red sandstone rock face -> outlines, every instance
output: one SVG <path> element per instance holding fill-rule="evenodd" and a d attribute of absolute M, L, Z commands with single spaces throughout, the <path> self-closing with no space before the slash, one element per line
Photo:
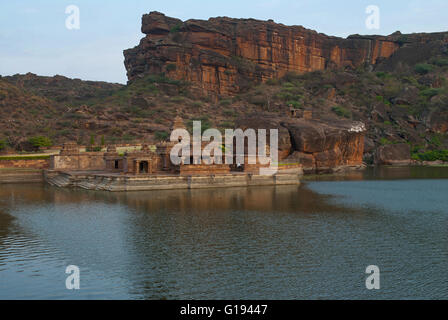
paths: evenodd
<path fill-rule="evenodd" d="M 207 21 L 199 20 L 184 21 L 168 17 L 156 11 L 142 17 L 142 32 L 146 34 L 137 47 L 124 51 L 125 63 L 129 81 L 148 74 L 164 73 L 170 78 L 189 81 L 204 94 L 232 95 L 246 86 L 248 82 L 261 82 L 273 78 L 279 78 L 290 72 L 300 73 L 347 66 L 356 67 L 366 63 L 373 64 L 392 55 L 400 46 L 390 37 L 370 36 L 352 36 L 346 39 L 331 37 L 297 26 L 290 26 L 251 19 L 212 18 Z"/>
<path fill-rule="evenodd" d="M 338 167 L 355 166 L 359 166 L 363 164 L 364 139 L 365 127 L 362 123 L 345 120 L 335 120 L 330 123 L 318 120 L 312 120 L 294 119 L 281 124 L 289 129 L 293 147 L 296 151 L 287 159 L 291 161 L 295 160 L 303 164 L 305 172 L 319 172 L 330 171 Z"/>
<path fill-rule="evenodd" d="M 300 162 L 307 173 L 318 172 L 327 172 L 339 167 L 360 166 L 363 164 L 364 141 L 365 127 L 363 123 L 346 120 L 333 120 L 329 121 L 282 118 L 276 118 L 269 114 L 259 114 L 258 116 L 244 118 L 238 121 L 237 126 L 242 129 L 250 128 L 257 129 L 279 129 L 279 158 L 281 162 L 290 163 Z"/>

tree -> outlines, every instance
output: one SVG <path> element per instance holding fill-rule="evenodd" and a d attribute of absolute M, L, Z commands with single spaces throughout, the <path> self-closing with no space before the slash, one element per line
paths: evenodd
<path fill-rule="evenodd" d="M 5 140 L 0 140 L 0 150 L 1 152 L 4 148 L 5 149 L 7 144 Z"/>
<path fill-rule="evenodd" d="M 42 136 L 36 136 L 29 139 L 29 143 L 34 147 L 38 149 L 44 147 L 49 147 L 53 145 L 53 144 L 50 138 Z"/>
<path fill-rule="evenodd" d="M 426 74 L 432 71 L 433 71 L 434 67 L 432 65 L 426 64 L 417 64 L 415 67 L 415 72 L 422 75 Z"/>
<path fill-rule="evenodd" d="M 92 134 L 90 138 L 90 145 L 92 148 L 95 144 L 95 136 Z"/>
<path fill-rule="evenodd" d="M 156 131 L 155 133 L 155 137 L 157 141 L 164 141 L 168 139 L 169 135 L 169 133 L 164 131 Z"/>

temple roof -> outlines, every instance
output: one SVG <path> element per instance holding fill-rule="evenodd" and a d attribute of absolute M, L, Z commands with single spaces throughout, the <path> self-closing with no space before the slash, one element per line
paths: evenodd
<path fill-rule="evenodd" d="M 172 125 L 172 130 L 181 129 L 186 129 L 186 127 L 182 118 L 178 115 L 174 118 L 173 127 Z"/>

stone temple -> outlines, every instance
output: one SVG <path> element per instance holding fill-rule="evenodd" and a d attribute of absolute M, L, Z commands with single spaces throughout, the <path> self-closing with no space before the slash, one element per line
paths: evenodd
<path fill-rule="evenodd" d="M 299 184 L 299 178 L 303 171 L 299 163 L 291 163 L 282 165 L 276 175 L 260 176 L 260 169 L 270 165 L 262 164 L 258 160 L 256 164 L 250 164 L 246 155 L 244 163 L 230 165 L 225 163 L 224 154 L 222 164 L 210 164 L 203 162 L 193 164 L 193 157 L 191 153 L 189 161 L 184 160 L 178 165 L 173 164 L 169 156 L 174 146 L 182 141 L 175 142 L 163 141 L 152 147 L 144 144 L 140 150 L 120 154 L 114 146 L 108 146 L 106 152 L 80 152 L 79 147 L 74 143 L 66 143 L 60 153 L 51 157 L 50 169 L 45 172 L 46 181 L 51 184 L 62 187 L 78 187 L 89 189 L 114 191 L 153 190 L 168 189 L 222 187 L 260 185 Z M 181 117 L 177 116 L 174 120 L 172 130 L 186 128 Z M 203 148 L 209 143 L 203 143 Z M 189 150 L 193 150 L 191 144 Z"/>

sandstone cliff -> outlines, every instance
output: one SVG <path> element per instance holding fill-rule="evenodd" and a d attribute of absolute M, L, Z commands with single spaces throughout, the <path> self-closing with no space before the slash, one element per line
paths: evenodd
<path fill-rule="evenodd" d="M 161 13 L 153 12 L 142 17 L 142 32 L 146 35 L 137 47 L 125 51 L 125 64 L 130 81 L 148 74 L 165 73 L 168 77 L 179 80 L 186 80 L 192 83 L 204 94 L 232 95 L 251 82 L 261 82 L 274 78 L 280 78 L 289 72 L 300 73 L 349 66 L 355 68 L 364 64 L 375 64 L 383 59 L 391 56 L 400 46 L 397 37 L 369 36 L 352 36 L 346 39 L 332 37 L 298 26 L 287 26 L 269 21 L 260 21 L 252 19 L 233 19 L 225 17 L 212 18 L 207 21 L 199 20 L 184 21 L 168 17 Z"/>

